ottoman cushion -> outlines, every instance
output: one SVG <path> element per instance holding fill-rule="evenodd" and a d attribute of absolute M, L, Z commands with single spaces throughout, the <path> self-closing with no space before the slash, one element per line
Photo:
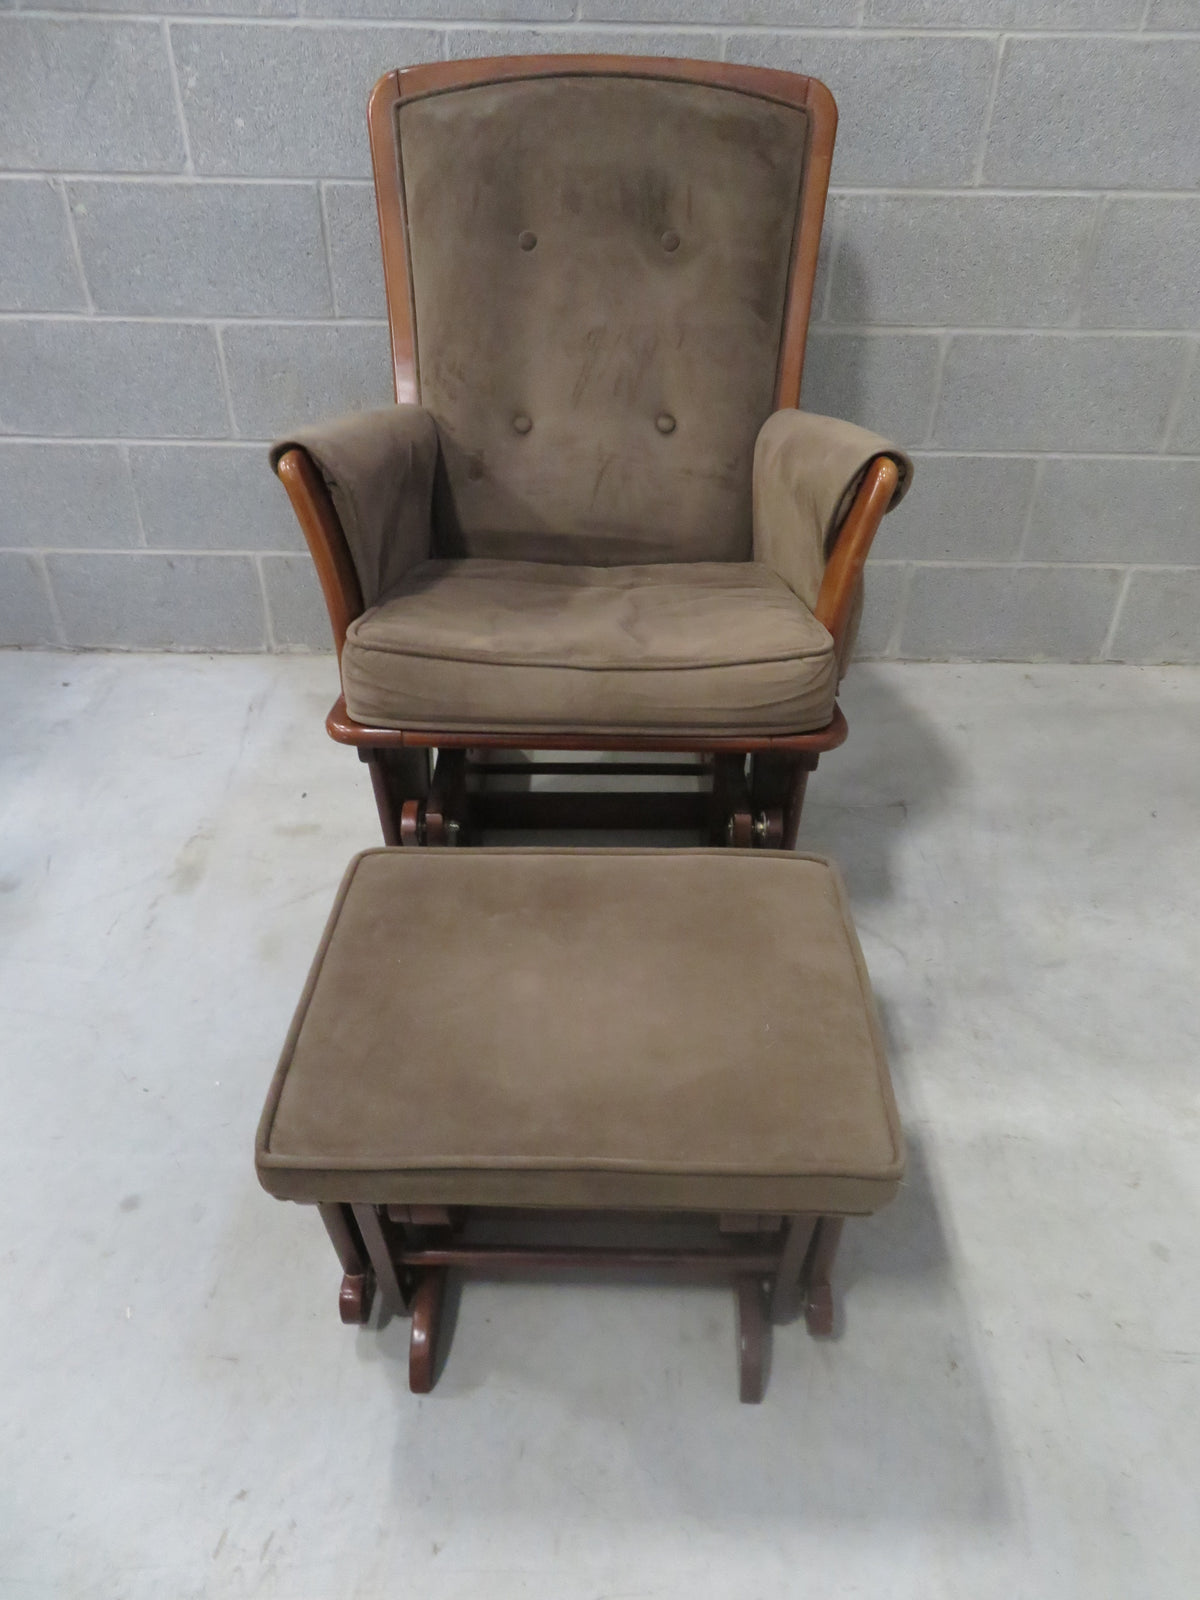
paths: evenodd
<path fill-rule="evenodd" d="M 836 869 L 816 856 L 732 850 L 379 849 L 356 856 L 343 880 L 271 1087 L 258 1133 L 257 1168 L 264 1187 L 280 1198 L 383 1203 L 867 1213 L 893 1197 L 904 1167 L 901 1135 L 863 960 Z"/>

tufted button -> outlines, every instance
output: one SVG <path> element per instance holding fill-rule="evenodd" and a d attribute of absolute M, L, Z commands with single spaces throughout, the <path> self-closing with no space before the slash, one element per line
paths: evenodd
<path fill-rule="evenodd" d="M 528 434 L 531 430 L 532 426 L 532 422 L 529 416 L 522 413 L 517 413 L 512 420 L 512 425 L 515 431 L 519 434 Z"/>
<path fill-rule="evenodd" d="M 665 251 L 672 252 L 676 250 L 680 243 L 680 236 L 675 230 L 666 230 L 661 237 L 661 244 Z"/>
<path fill-rule="evenodd" d="M 531 251 L 536 247 L 537 241 L 537 237 L 535 233 L 528 229 L 521 232 L 518 237 L 518 243 L 521 249 L 527 252 Z"/>
<path fill-rule="evenodd" d="M 656 427 L 661 434 L 667 435 L 673 432 L 676 427 L 676 419 L 670 414 L 665 412 L 658 415 L 656 419 Z"/>

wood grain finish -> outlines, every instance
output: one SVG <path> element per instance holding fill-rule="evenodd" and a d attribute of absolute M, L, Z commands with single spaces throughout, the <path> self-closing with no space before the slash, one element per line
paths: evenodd
<path fill-rule="evenodd" d="M 890 456 L 879 456 L 870 463 L 837 536 L 833 550 L 828 560 L 816 601 L 815 614 L 833 636 L 836 650 L 840 659 L 853 608 L 854 599 L 875 534 L 895 495 L 899 480 L 897 463 Z"/>
<path fill-rule="evenodd" d="M 661 1281 L 724 1281 L 733 1287 L 736 1299 L 740 1399 L 757 1404 L 763 1397 L 768 1368 L 771 1322 L 788 1320 L 803 1302 L 809 1332 L 827 1337 L 834 1329 L 831 1271 L 844 1220 L 838 1216 L 648 1212 L 604 1214 L 573 1211 L 357 1203 L 319 1207 L 342 1264 L 360 1270 L 345 1277 L 339 1304 L 343 1322 L 366 1322 L 376 1280 L 389 1310 L 410 1311 L 409 1382 L 413 1393 L 428 1394 L 436 1381 L 439 1336 L 449 1271 L 455 1270 L 489 1278 L 522 1277 L 589 1271 L 620 1278 L 647 1273 Z M 577 1233 L 580 1220 L 607 1214 L 621 1243 L 606 1226 L 599 1242 L 581 1243 Z M 539 1233 L 562 1236 L 564 1243 L 532 1242 L 521 1232 L 536 1217 Z M 637 1223 L 645 1243 L 633 1244 L 627 1235 L 631 1223 Z M 689 1243 L 678 1234 L 681 1215 L 689 1219 Z"/>
<path fill-rule="evenodd" d="M 385 1231 L 381 1212 L 375 1205 L 354 1203 L 353 1213 L 380 1290 L 389 1311 L 402 1312 L 407 1305 L 407 1292 L 399 1276 L 391 1243 Z"/>
<path fill-rule="evenodd" d="M 340 521 L 320 472 L 306 451 L 298 447 L 285 452 L 275 468 L 287 492 L 313 559 L 329 615 L 339 664 L 348 626 L 364 609 L 361 589 Z"/>
<path fill-rule="evenodd" d="M 816 1337 L 831 1337 L 834 1332 L 835 1319 L 832 1286 L 832 1268 L 843 1229 L 844 1219 L 839 1216 L 823 1216 L 818 1220 L 809 1249 L 804 1276 L 806 1325 L 810 1334 Z"/>
<path fill-rule="evenodd" d="M 821 753 L 837 748 L 845 741 L 848 731 L 844 715 L 836 705 L 830 722 L 822 729 L 800 734 L 726 737 L 709 737 L 701 735 L 651 735 L 549 734 L 536 730 L 502 734 L 478 732 L 389 729 L 359 723 L 349 716 L 343 695 L 338 697 L 326 720 L 327 731 L 335 741 L 354 746 L 384 749 L 404 748 L 621 751 L 743 754 L 758 751 Z"/>
<path fill-rule="evenodd" d="M 438 1267 L 427 1271 L 420 1279 L 412 1303 L 409 1357 L 409 1388 L 415 1394 L 428 1394 L 432 1389 L 436 1378 L 437 1349 L 446 1285 L 446 1272 Z"/>

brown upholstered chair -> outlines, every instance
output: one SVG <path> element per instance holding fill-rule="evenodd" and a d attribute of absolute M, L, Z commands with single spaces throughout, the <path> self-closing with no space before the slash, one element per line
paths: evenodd
<path fill-rule="evenodd" d="M 312 551 L 332 621 L 344 689 L 327 726 L 369 762 L 387 842 L 437 841 L 473 825 L 646 822 L 701 826 L 735 843 L 792 843 L 809 770 L 846 736 L 835 693 L 853 644 L 866 553 L 883 514 L 905 490 L 912 467 L 901 451 L 856 426 L 796 410 L 836 120 L 833 96 L 814 78 L 725 64 L 609 57 L 548 57 L 444 63 L 388 73 L 371 95 L 369 125 L 384 260 L 397 406 L 299 430 L 272 451 Z M 524 810 L 493 788 L 506 751 L 638 751 L 637 776 L 681 771 L 664 754 L 691 753 L 698 792 L 641 798 L 527 795 Z"/>

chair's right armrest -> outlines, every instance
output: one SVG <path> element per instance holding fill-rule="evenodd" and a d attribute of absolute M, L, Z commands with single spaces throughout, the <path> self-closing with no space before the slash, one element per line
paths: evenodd
<path fill-rule="evenodd" d="M 397 406 L 360 413 L 300 429 L 271 446 L 270 461 L 287 491 L 314 560 L 329 612 L 339 656 L 347 625 L 365 609 L 376 603 L 406 571 L 431 554 L 433 486 L 439 447 L 435 419 L 420 406 Z"/>

